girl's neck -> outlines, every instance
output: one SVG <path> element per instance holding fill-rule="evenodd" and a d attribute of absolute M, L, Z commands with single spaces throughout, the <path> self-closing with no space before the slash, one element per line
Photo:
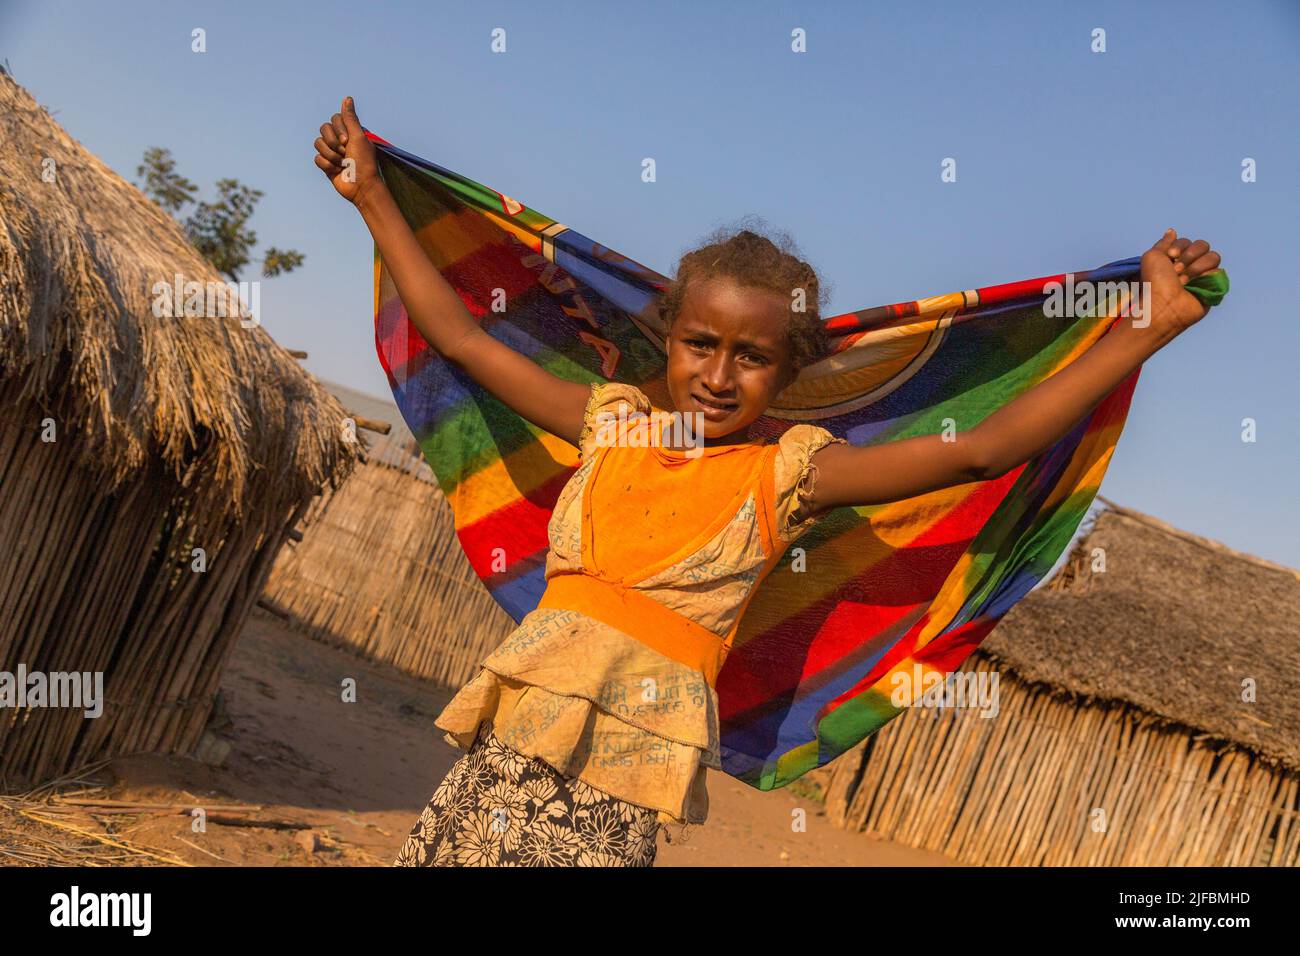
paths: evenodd
<path fill-rule="evenodd" d="M 750 429 L 746 427 L 716 438 L 706 439 L 707 444 L 716 445 L 749 444 L 755 442 L 750 433 Z"/>
<path fill-rule="evenodd" d="M 702 443 L 706 447 L 711 447 L 753 444 L 754 440 L 750 433 L 750 428 L 747 426 L 724 435 L 711 438 L 707 438 L 702 435 L 695 435 L 694 439 L 697 445 Z M 660 444 L 663 448 L 675 451 L 684 451 L 692 447 L 684 438 L 682 430 L 665 425 L 660 434 Z"/>

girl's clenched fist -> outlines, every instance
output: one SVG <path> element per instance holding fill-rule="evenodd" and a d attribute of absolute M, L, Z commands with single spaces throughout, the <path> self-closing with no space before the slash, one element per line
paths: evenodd
<path fill-rule="evenodd" d="M 359 122 L 352 97 L 348 96 L 342 102 L 340 112 L 334 114 L 329 121 L 320 127 L 320 135 L 315 141 L 316 154 L 315 163 L 324 172 L 341 196 L 357 205 L 368 189 L 380 182 L 374 146 L 366 136 Z"/>
<path fill-rule="evenodd" d="M 1175 335 L 1181 333 L 1205 316 L 1207 309 L 1198 298 L 1184 288 L 1190 280 L 1220 268 L 1221 256 L 1204 240 L 1193 241 L 1178 236 L 1174 229 L 1169 229 L 1141 258 L 1141 276 L 1144 283 L 1150 283 L 1151 300 L 1148 304 L 1149 316 L 1153 324 Z"/>

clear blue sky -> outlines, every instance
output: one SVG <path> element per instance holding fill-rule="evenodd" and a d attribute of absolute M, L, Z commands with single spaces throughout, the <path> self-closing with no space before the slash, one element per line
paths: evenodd
<path fill-rule="evenodd" d="M 0 1 L 0 59 L 71 134 L 129 180 L 147 146 L 170 147 L 181 172 L 210 192 L 216 178 L 231 176 L 267 192 L 253 222 L 261 242 L 304 251 L 305 267 L 262 285 L 263 322 L 279 342 L 309 351 L 314 374 L 381 395 L 388 390 L 373 349 L 371 242 L 362 222 L 311 163 L 318 126 L 352 93 L 364 124 L 396 144 L 500 190 L 662 272 L 718 222 L 752 212 L 791 232 L 833 290 L 832 313 L 1099 264 L 1143 252 L 1168 225 L 1219 248 L 1234 285 L 1224 306 L 1148 362 L 1102 494 L 1262 557 L 1300 567 L 1300 385 L 1295 228 L 1300 219 L 1300 3 L 907 3 L 126 3 Z M 958 160 L 958 182 L 941 184 L 938 165 L 948 155 Z M 206 28 L 208 53 L 189 51 L 193 27 Z M 808 53 L 789 52 L 794 27 L 807 30 Z M 490 31 L 506 29 L 508 53 L 490 52 Z M 641 183 L 641 159 L 657 160 L 658 182 Z M 1258 182 L 1241 183 L 1242 158 L 1257 160 Z M 1090 32 L 1105 28 L 1108 52 L 1090 52 Z M 1241 421 L 1258 421 L 1258 442 L 1241 442 Z"/>

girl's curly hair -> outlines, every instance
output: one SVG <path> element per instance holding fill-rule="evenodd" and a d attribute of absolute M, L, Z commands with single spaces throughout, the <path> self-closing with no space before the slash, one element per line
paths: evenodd
<path fill-rule="evenodd" d="M 740 285 L 774 293 L 790 301 L 790 318 L 787 337 L 793 367 L 798 371 L 828 354 L 829 343 L 821 317 L 821 309 L 829 300 L 829 288 L 824 288 L 812 266 L 804 258 L 787 232 L 767 230 L 762 217 L 746 216 L 734 225 L 721 226 L 708 235 L 702 245 L 682 255 L 677 265 L 675 282 L 660 296 L 658 304 L 660 318 L 669 330 L 680 313 L 687 293 L 694 283 L 716 277 L 730 277 Z"/>

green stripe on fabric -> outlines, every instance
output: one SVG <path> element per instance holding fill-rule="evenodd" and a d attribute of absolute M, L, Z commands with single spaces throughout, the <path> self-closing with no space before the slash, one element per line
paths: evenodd
<path fill-rule="evenodd" d="M 886 694 L 873 689 L 868 689 L 841 704 L 818 723 L 817 732 L 822 751 L 838 755 L 853 747 L 864 738 L 909 708 L 895 708 Z"/>
<path fill-rule="evenodd" d="M 1230 286 L 1227 272 L 1221 269 L 1197 277 L 1191 280 L 1184 286 L 1185 290 L 1192 293 L 1207 308 L 1217 306 L 1228 293 Z"/>
<path fill-rule="evenodd" d="M 435 473 L 444 495 L 451 496 L 461 481 L 467 480 L 483 469 L 539 440 L 545 431 L 520 416 L 489 393 L 484 392 L 482 398 L 471 398 L 461 402 L 439 419 L 432 430 L 420 443 L 428 461 L 435 466 Z M 561 353 L 545 350 L 531 357 L 543 368 L 564 379 L 589 384 L 603 380 Z M 441 463 L 445 468 L 440 473 L 435 463 Z"/>

